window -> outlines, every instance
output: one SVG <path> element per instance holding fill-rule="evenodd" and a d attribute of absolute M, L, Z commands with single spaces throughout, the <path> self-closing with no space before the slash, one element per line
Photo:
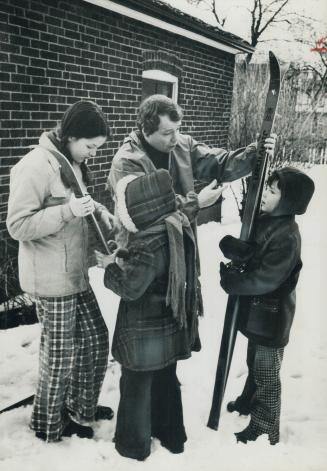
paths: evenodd
<path fill-rule="evenodd" d="M 162 94 L 167 96 L 173 99 L 173 101 L 177 103 L 178 91 L 178 78 L 171 74 L 158 69 L 149 70 L 143 71 L 142 76 L 142 100 L 150 95 L 155 94 Z"/>

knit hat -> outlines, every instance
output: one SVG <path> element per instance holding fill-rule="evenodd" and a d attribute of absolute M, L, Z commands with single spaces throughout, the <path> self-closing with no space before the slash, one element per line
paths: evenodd
<path fill-rule="evenodd" d="M 296 215 L 304 214 L 311 199 L 315 188 L 313 180 L 309 176 L 297 169 L 292 167 L 284 167 L 273 172 L 269 178 L 268 183 L 278 179 L 281 194 L 281 198 L 274 214 L 282 215 L 293 214 L 298 214 Z"/>
<path fill-rule="evenodd" d="M 160 169 L 149 174 L 140 176 L 132 175 L 128 175 L 124 177 L 117 183 L 116 192 L 116 204 L 118 216 L 124 227 L 130 232 L 134 233 L 144 229 L 159 219 L 177 210 L 175 194 L 172 187 L 172 180 L 167 170 Z"/>

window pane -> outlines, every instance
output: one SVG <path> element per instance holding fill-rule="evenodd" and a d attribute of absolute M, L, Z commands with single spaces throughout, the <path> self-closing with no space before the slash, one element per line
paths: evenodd
<path fill-rule="evenodd" d="M 173 87 L 173 83 L 167 82 L 159 81 L 151 79 L 143 78 L 142 83 L 142 100 L 143 100 L 147 97 L 153 94 L 162 94 L 172 98 Z"/>

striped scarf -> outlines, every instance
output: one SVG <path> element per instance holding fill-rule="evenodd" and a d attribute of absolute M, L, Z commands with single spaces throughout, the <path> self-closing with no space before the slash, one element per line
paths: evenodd
<path fill-rule="evenodd" d="M 168 283 L 166 295 L 166 305 L 171 307 L 173 316 L 176 320 L 181 328 L 189 328 L 191 345 L 197 336 L 197 315 L 202 314 L 201 309 L 201 304 L 198 294 L 198 275 L 196 259 L 196 244 L 192 228 L 187 217 L 180 210 L 172 213 L 161 221 L 140 232 L 136 237 L 146 234 L 152 234 L 155 236 L 166 232 L 168 236 L 169 252 L 169 264 Z"/>

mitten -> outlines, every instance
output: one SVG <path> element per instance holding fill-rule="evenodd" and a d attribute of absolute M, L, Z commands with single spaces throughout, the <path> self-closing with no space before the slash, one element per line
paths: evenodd
<path fill-rule="evenodd" d="M 225 257 L 231 260 L 237 264 L 242 264 L 247 262 L 254 255 L 255 247 L 253 243 L 246 242 L 234 237 L 230 235 L 227 235 L 221 239 L 219 246 L 221 250 Z"/>

